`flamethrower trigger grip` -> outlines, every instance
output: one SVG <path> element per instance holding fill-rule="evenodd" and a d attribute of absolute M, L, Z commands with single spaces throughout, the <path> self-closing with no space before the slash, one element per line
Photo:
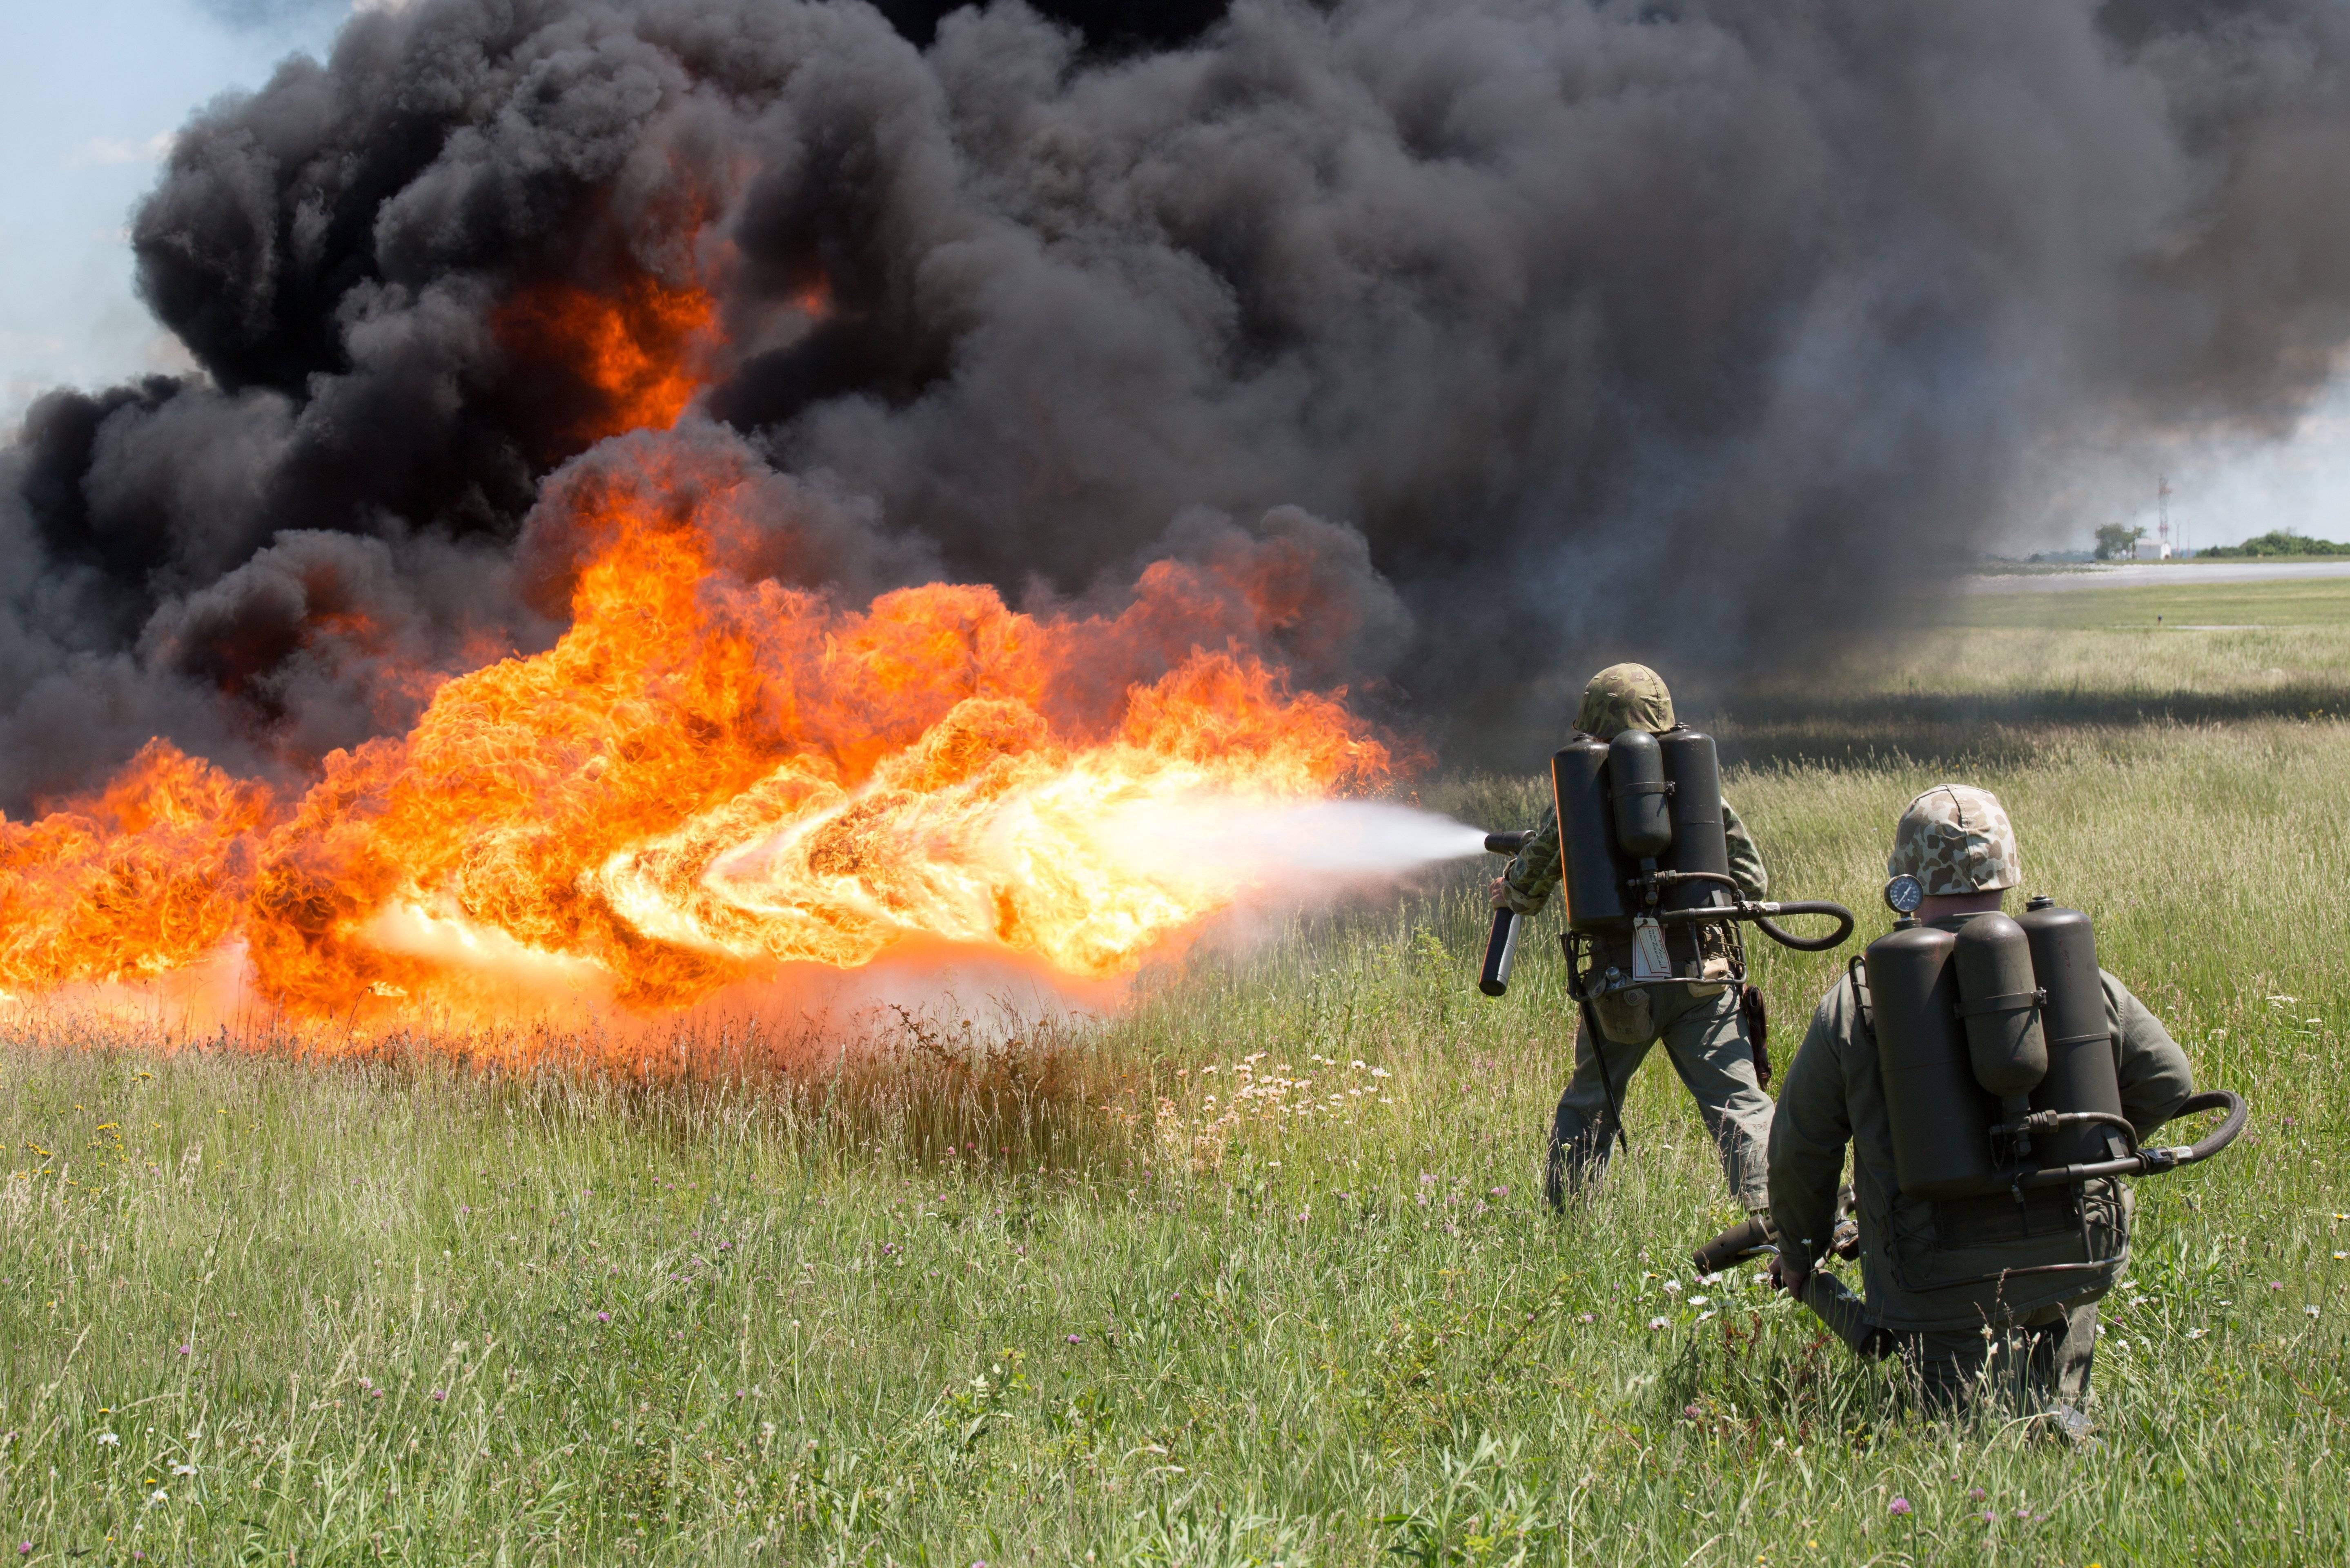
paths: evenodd
<path fill-rule="evenodd" d="M 1487 949 L 1478 987 L 1484 995 L 1497 997 L 1505 994 L 1512 971 L 1523 918 L 1507 908 L 1494 909 Z M 1489 853 L 1515 857 L 1534 835 L 1531 831 L 1488 833 L 1483 846 Z"/>

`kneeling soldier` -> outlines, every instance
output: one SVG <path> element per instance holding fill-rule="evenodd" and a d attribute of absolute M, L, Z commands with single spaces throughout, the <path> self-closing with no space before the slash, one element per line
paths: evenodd
<path fill-rule="evenodd" d="M 2131 1214 L 2128 1192 L 2110 1175 L 2066 1186 L 2002 1189 L 1935 1200 L 1901 1189 L 1896 1125 L 1919 1090 L 1881 1075 L 1877 1012 L 1895 1004 L 1881 976 L 1875 1002 L 1857 971 L 1824 995 L 1782 1090 L 1770 1138 L 1768 1192 L 1781 1252 L 1773 1271 L 1780 1285 L 1800 1294 L 1831 1240 L 1846 1145 L 1852 1145 L 1865 1300 L 1832 1293 L 1866 1321 L 1846 1336 L 1900 1355 L 1929 1407 L 1960 1408 L 1985 1391 L 2082 1432 L 2099 1301 L 2125 1266 Z M 1887 869 L 1923 926 L 1955 932 L 1997 910 L 2022 877 L 2015 834 L 1999 801 L 1982 789 L 1945 784 L 1917 796 L 1898 821 Z M 2189 1062 L 2159 1022 L 2111 974 L 2099 970 L 2106 1032 L 2049 1044 L 2110 1049 L 2120 1112 L 2140 1142 L 2179 1111 L 2194 1089 Z M 2032 1011 L 2028 980 L 2016 995 L 1940 1007 L 1961 1015 Z M 1804 1297 L 1831 1311 L 1818 1289 Z"/>

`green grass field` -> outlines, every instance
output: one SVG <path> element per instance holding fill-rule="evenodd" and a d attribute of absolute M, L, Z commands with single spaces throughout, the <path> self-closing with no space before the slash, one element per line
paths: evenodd
<path fill-rule="evenodd" d="M 1846 649 L 1823 670 L 1807 665 L 1731 697 L 1730 722 L 1718 723 L 1731 756 L 1753 763 L 1815 759 L 1863 763 L 1892 753 L 1929 762 L 2030 757 L 2058 730 L 2139 732 L 2150 726 L 2229 724 L 2342 717 L 2350 690 L 2350 579 L 2319 579 L 2228 585 L 1982 593 L 1918 608 L 1905 635 Z"/>
<path fill-rule="evenodd" d="M 1973 594 L 1944 605 L 1934 619 L 1941 626 L 1969 628 L 2129 630 L 2155 631 L 2168 627 L 2278 628 L 2350 628 L 2350 576 L 2246 582 L 2240 585 L 2213 584 Z"/>
<path fill-rule="evenodd" d="M 11 1159 L 0 1183 L 0 1553 L 25 1562 L 1045 1563 L 2304 1563 L 2350 1559 L 2345 1324 L 2350 1306 L 2350 1180 L 2341 1058 L 2350 986 L 2337 901 L 2350 867 L 2339 802 L 2350 770 L 2350 589 L 2284 587 L 1981 597 L 1904 647 L 1857 658 L 1811 696 L 1783 686 L 1729 703 L 1730 790 L 1788 895 L 1842 898 L 1872 932 L 1890 821 L 1916 788 L 1954 775 L 2000 791 L 2022 834 L 2028 883 L 2094 913 L 2104 954 L 2185 1044 L 2201 1078 L 2252 1098 L 2252 1130 L 2210 1167 L 2140 1184 L 2135 1268 L 2109 1304 L 2095 1376 L 2101 1447 L 2076 1452 L 1996 1422 L 1929 1423 L 1746 1271 L 1705 1286 L 1680 1260 L 1731 1216 L 1710 1147 L 1678 1082 L 1652 1059 L 1627 1096 L 1633 1146 L 1596 1196 L 1557 1218 L 1535 1196 L 1542 1131 L 1570 1061 L 1558 960 L 1531 942 L 1509 998 L 1475 993 L 1483 865 L 1195 956 L 1116 1017 L 976 1032 L 944 1015 L 896 1020 L 828 1074 L 732 1070 L 795 1044 L 748 1022 L 704 1029 L 661 1082 L 482 1071 L 414 1044 L 338 1064 L 24 1013 L 0 1045 Z M 1758 951 L 1782 1062 L 1845 956 Z M 1499 826 L 1527 815 L 1532 782 L 1451 780 L 1428 802 Z M 2164 615 L 2262 632 L 2148 631 L 2147 605 Z"/>

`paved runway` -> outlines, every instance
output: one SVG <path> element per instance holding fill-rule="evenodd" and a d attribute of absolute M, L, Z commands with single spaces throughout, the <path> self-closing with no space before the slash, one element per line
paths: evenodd
<path fill-rule="evenodd" d="M 2200 585 L 2350 576 L 2350 558 L 2335 561 L 2288 563 L 2231 562 L 2128 563 L 2115 565 L 2085 565 L 2074 570 L 1975 576 L 1965 580 L 1967 592 L 1980 593 L 2062 592 L 2106 587 Z"/>

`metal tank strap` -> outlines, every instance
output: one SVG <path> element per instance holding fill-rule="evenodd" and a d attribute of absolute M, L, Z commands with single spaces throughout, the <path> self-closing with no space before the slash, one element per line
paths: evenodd
<path fill-rule="evenodd" d="M 1954 1011 L 1959 1017 L 1964 1018 L 1994 1012 L 2006 1012 L 2036 1010 L 2044 1006 L 2049 993 L 2043 989 L 2037 989 L 2031 992 L 2006 993 L 1958 1003 Z"/>

